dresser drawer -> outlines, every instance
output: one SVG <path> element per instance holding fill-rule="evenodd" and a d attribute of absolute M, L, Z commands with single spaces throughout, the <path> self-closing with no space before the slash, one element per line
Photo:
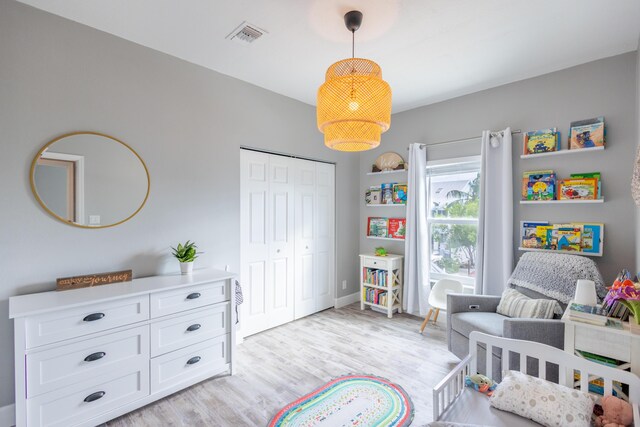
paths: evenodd
<path fill-rule="evenodd" d="M 152 318 L 164 316 L 229 300 L 229 291 L 227 285 L 227 280 L 209 283 L 181 288 L 168 291 L 151 294 L 150 307 Z"/>
<path fill-rule="evenodd" d="M 107 375 L 125 365 L 148 363 L 149 356 L 149 327 L 145 325 L 115 333 L 101 336 L 39 352 L 28 354 L 26 358 L 27 374 L 27 392 L 29 398 L 41 394 L 85 381 L 89 378 L 96 378 Z"/>
<path fill-rule="evenodd" d="M 225 335 L 151 359 L 151 392 L 154 393 L 171 387 L 178 384 L 195 380 L 199 378 L 204 379 L 209 375 L 214 375 L 224 368 L 229 361 L 229 333 Z"/>
<path fill-rule="evenodd" d="M 176 350 L 225 334 L 230 331 L 229 325 L 230 319 L 230 303 L 228 302 L 206 307 L 177 317 L 155 322 L 150 325 L 151 337 L 151 356 L 153 357 Z"/>
<path fill-rule="evenodd" d="M 33 316 L 26 319 L 26 338 L 27 348 L 31 348 L 102 331 L 143 321 L 149 319 L 149 295 L 130 298 L 63 310 L 51 313 Z"/>
<path fill-rule="evenodd" d="M 631 361 L 631 338 L 627 335 L 609 334 L 604 327 L 599 329 L 575 326 L 575 339 L 574 343 L 575 349 L 589 352 L 627 362 Z"/>
<path fill-rule="evenodd" d="M 377 269 L 388 269 L 388 261 L 384 260 L 380 260 L 375 258 L 363 258 L 363 263 L 364 267 L 372 268 Z"/>
<path fill-rule="evenodd" d="M 37 396 L 26 401 L 27 417 L 27 425 L 32 426 L 63 427 L 72 427 L 86 422 L 86 421 L 149 395 L 149 371 L 148 363 L 137 370 L 124 373 L 104 382 L 96 381 L 91 384 L 85 384 L 81 387 L 69 387 Z"/>

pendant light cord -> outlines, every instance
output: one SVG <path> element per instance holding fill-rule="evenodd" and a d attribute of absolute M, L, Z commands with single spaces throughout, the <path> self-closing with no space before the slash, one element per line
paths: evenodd
<path fill-rule="evenodd" d="M 352 60 L 355 56 L 354 54 L 355 48 L 355 30 L 352 30 Z"/>

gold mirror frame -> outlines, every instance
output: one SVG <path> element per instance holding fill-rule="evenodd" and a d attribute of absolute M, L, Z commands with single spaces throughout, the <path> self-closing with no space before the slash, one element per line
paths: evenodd
<path fill-rule="evenodd" d="M 151 185 L 149 172 L 145 163 L 141 156 L 130 146 L 126 143 L 112 136 L 97 132 L 89 131 L 79 131 L 62 135 L 46 143 L 38 152 L 31 163 L 30 172 L 30 183 L 32 192 L 38 202 L 44 210 L 56 219 L 66 224 L 80 228 L 91 229 L 102 229 L 116 226 L 129 220 L 139 213 L 145 205 L 150 193 L 150 189 Z M 48 208 L 37 192 L 34 179 L 35 175 L 35 168 L 38 160 L 47 149 L 56 142 L 65 138 L 79 135 L 91 135 L 104 137 L 112 140 L 122 145 L 131 151 L 140 161 L 144 169 L 147 180 L 147 190 L 144 199 L 138 208 L 128 217 L 118 222 L 109 225 L 91 226 L 76 223 L 61 217 Z"/>

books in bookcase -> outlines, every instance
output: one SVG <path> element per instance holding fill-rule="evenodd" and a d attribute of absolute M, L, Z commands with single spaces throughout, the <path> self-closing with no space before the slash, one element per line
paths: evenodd
<path fill-rule="evenodd" d="M 556 151 L 560 150 L 560 134 L 557 130 L 557 128 L 548 128 L 548 129 L 526 132 L 523 138 L 523 155 L 537 154 Z"/>
<path fill-rule="evenodd" d="M 595 118 L 571 122 L 569 134 L 569 150 L 601 147 L 605 146 L 605 140 L 606 134 L 604 117 L 597 117 Z"/>
<path fill-rule="evenodd" d="M 602 254 L 603 242 L 604 224 L 598 223 L 567 223 L 551 224 L 545 221 L 523 221 L 521 224 L 521 244 L 522 248 L 555 250 L 572 251 L 578 253 L 587 253 Z"/>
<path fill-rule="evenodd" d="M 601 305 L 592 306 L 574 303 L 570 303 L 568 308 L 569 312 L 569 320 L 578 321 L 600 326 L 605 326 L 608 319 L 604 313 L 603 308 Z"/>
<path fill-rule="evenodd" d="M 393 239 L 404 240 L 406 233 L 406 218 L 368 217 L 367 236 L 374 237 L 392 238 Z"/>

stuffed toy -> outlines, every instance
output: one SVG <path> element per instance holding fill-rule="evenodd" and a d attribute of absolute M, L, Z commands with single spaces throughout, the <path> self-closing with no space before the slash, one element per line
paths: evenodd
<path fill-rule="evenodd" d="M 485 393 L 490 397 L 497 386 L 497 384 L 493 380 L 483 375 L 479 374 L 469 376 L 465 376 L 465 385 L 469 387 L 473 387 L 478 392 Z"/>
<path fill-rule="evenodd" d="M 633 412 L 632 407 L 628 402 L 610 395 L 602 397 L 600 404 L 604 413 L 596 417 L 595 420 L 595 425 L 598 427 L 624 427 L 631 426 L 633 419 Z"/>

